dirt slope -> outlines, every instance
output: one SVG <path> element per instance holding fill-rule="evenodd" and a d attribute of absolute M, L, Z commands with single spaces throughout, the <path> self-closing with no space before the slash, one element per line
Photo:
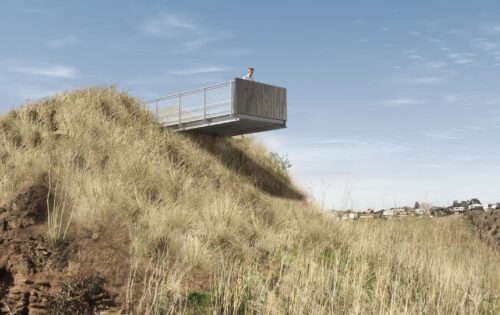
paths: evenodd
<path fill-rule="evenodd" d="M 40 184 L 35 184 L 24 188 L 14 194 L 10 200 L 2 202 L 0 208 L 0 302 L 0 314 L 45 314 L 61 307 L 65 303 L 66 312 L 79 311 L 106 310 L 116 306 L 115 301 L 105 289 L 103 279 L 97 273 L 87 273 L 78 256 L 84 251 L 77 242 L 70 244 L 62 244 L 55 248 L 48 243 L 46 230 L 47 204 L 49 192 L 47 186 Z M 89 284 L 79 291 L 68 292 L 68 286 L 75 285 L 82 281 Z M 93 291 L 85 292 L 88 296 L 86 300 L 82 299 L 78 295 L 87 290 L 89 286 L 94 286 Z M 61 300 L 60 294 L 74 295 Z M 79 303 L 70 303 L 73 298 Z M 80 268 L 75 268 L 76 262 Z"/>

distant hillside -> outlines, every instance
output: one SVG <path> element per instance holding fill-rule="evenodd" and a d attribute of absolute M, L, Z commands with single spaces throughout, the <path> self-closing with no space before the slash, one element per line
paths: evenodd
<path fill-rule="evenodd" d="M 31 313 L 91 313 L 97 310 L 119 311 L 136 314 L 235 314 L 432 313 L 452 314 L 488 313 L 500 310 L 500 255 L 478 239 L 466 222 L 456 218 L 361 223 L 335 222 L 315 208 L 273 160 L 266 149 L 248 137 L 235 139 L 172 133 L 163 130 L 137 100 L 112 88 L 91 88 L 66 93 L 26 106 L 0 117 L 0 309 L 5 313 L 27 310 Z"/>

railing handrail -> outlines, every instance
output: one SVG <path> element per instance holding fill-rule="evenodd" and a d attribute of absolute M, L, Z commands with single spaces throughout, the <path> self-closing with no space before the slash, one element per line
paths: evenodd
<path fill-rule="evenodd" d="M 229 85 L 235 80 L 233 79 L 234 80 L 227 81 L 198 88 L 177 93 L 165 96 L 155 98 L 147 100 L 142 102 L 144 104 L 150 104 L 155 102 L 169 99 L 173 98 L 177 98 L 181 96 L 184 96 L 193 94 L 204 91 L 205 90 L 213 89 Z"/>
<path fill-rule="evenodd" d="M 212 116 L 214 110 L 221 112 L 218 108 L 227 107 L 227 110 L 222 111 L 232 114 L 233 102 L 233 88 L 235 79 L 223 82 L 202 87 L 165 96 L 154 98 L 140 103 L 149 107 L 152 103 L 155 107 L 154 111 L 157 119 L 168 125 L 180 125 L 187 121 L 191 121 L 193 115 L 206 119 Z M 213 91 L 224 91 L 225 95 L 223 101 L 208 102 L 207 97 L 207 93 Z M 194 106 L 186 106 L 182 103 L 192 95 L 199 95 L 203 98 L 195 102 Z M 167 100 L 173 104 L 164 104 Z"/>
<path fill-rule="evenodd" d="M 181 112 L 192 112 L 197 110 L 201 110 L 205 108 L 211 108 L 220 107 L 224 105 L 229 105 L 227 104 L 231 101 L 229 99 L 228 101 L 224 101 L 207 104 L 204 107 L 204 105 L 192 107 L 185 107 L 181 108 Z M 177 105 L 173 105 L 171 106 L 168 107 L 177 110 Z M 159 113 L 159 115 L 166 114 L 164 111 L 163 113 Z"/>

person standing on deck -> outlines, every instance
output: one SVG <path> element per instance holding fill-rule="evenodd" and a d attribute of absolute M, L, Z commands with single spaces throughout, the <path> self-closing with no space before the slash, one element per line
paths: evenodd
<path fill-rule="evenodd" d="M 247 71 L 247 74 L 241 78 L 247 80 L 255 81 L 254 76 L 253 78 L 254 68 L 250 67 L 249 67 Z"/>

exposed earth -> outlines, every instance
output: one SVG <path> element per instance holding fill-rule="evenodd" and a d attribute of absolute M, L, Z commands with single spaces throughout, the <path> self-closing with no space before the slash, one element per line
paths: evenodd
<path fill-rule="evenodd" d="M 0 203 L 0 314 L 93 314 L 97 311 L 112 312 L 118 311 L 119 300 L 107 283 L 106 275 L 100 273 L 94 262 L 85 259 L 86 245 L 97 245 L 98 241 L 93 242 L 83 238 L 55 246 L 51 245 L 47 239 L 47 220 L 48 188 L 40 183 L 26 187 L 15 194 L 10 198 Z"/>

